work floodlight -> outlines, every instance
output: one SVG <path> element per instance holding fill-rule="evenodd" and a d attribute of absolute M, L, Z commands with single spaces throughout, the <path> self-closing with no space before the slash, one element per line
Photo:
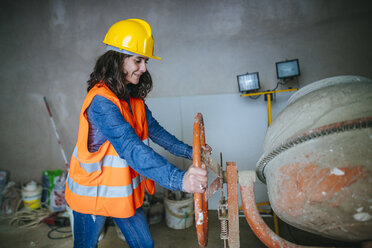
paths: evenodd
<path fill-rule="evenodd" d="M 259 74 L 258 72 L 253 72 L 255 73 L 248 73 L 240 75 L 237 76 L 238 86 L 239 84 L 239 91 L 243 93 L 244 93 L 260 89 Z"/>
<path fill-rule="evenodd" d="M 297 59 L 292 59 L 294 60 L 289 60 L 278 62 L 276 62 L 276 66 L 277 78 L 280 79 L 287 79 L 296 77 L 300 75 L 299 60 Z"/>

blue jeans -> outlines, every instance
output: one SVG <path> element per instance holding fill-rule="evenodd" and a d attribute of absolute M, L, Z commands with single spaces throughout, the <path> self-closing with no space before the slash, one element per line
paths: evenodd
<path fill-rule="evenodd" d="M 127 218 L 112 218 L 116 223 L 122 232 L 130 248 L 154 248 L 154 242 L 147 223 L 145 215 L 142 208 L 138 208 L 136 211 L 134 216 Z M 106 218 L 105 216 L 92 215 L 88 214 L 84 214 L 73 211 L 74 221 L 74 248 L 96 248 L 97 246 L 99 236 L 103 228 Z"/>

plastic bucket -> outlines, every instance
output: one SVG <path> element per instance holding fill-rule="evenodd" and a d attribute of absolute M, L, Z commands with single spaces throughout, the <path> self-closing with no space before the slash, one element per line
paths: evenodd
<path fill-rule="evenodd" d="M 193 225 L 194 221 L 194 212 L 193 207 L 194 207 L 192 194 L 189 198 L 178 200 L 171 200 L 166 197 L 164 199 L 165 211 L 166 209 L 165 214 L 166 222 L 167 226 L 173 229 L 184 229 L 189 227 Z"/>
<path fill-rule="evenodd" d="M 42 188 L 39 184 L 38 186 L 35 181 L 32 181 L 22 188 L 22 198 L 26 209 L 33 210 L 40 208 L 41 204 L 40 205 L 41 201 Z"/>

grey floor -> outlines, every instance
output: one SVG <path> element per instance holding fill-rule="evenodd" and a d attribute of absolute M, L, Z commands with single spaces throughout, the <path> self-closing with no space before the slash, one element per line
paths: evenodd
<path fill-rule="evenodd" d="M 9 225 L 9 219 L 5 218 L 0 218 L 0 248 L 16 248 L 20 247 L 25 248 L 31 247 L 48 248 L 59 248 L 72 247 L 72 238 L 58 239 L 52 239 L 48 238 L 48 234 L 50 227 L 44 224 L 34 229 L 23 229 Z M 157 224 L 150 225 L 150 229 L 152 233 L 155 243 L 155 247 L 162 248 L 186 247 L 189 248 L 198 247 L 195 229 L 195 226 L 181 230 L 175 230 L 167 227 L 164 218 L 163 221 Z M 334 247 L 362 247 L 361 244 L 355 244 L 339 242 L 313 235 L 289 226 L 283 222 L 279 221 L 280 235 L 289 241 L 303 245 Z M 209 230 L 208 247 L 219 248 L 224 247 L 223 242 L 219 239 L 220 235 L 220 224 L 218 220 L 216 211 L 209 211 Z M 240 218 L 240 247 L 249 247 L 258 248 L 265 247 L 252 232 L 244 218 Z M 99 243 L 98 248 L 127 247 L 129 246 L 118 237 L 115 226 L 109 224 L 104 238 Z M 273 227 L 272 218 L 268 217 L 265 220 L 270 227 Z M 58 233 L 51 233 L 54 235 L 62 235 Z"/>

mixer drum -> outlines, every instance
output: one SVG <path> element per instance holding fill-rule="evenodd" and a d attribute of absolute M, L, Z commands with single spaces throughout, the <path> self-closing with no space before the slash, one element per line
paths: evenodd
<path fill-rule="evenodd" d="M 308 85 L 298 91 L 289 99 L 287 107 L 279 114 L 268 129 L 264 142 L 264 152 L 257 165 L 256 173 L 259 179 L 267 184 L 269 198 L 272 207 L 276 214 L 284 221 L 298 228 L 330 238 L 347 241 L 355 241 L 372 240 L 372 80 L 363 77 L 353 76 L 340 76 L 322 80 Z"/>

